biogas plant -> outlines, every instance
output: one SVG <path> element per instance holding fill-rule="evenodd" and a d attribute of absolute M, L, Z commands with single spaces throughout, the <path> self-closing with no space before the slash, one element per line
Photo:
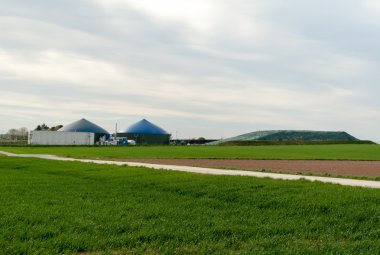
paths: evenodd
<path fill-rule="evenodd" d="M 373 143 L 370 141 L 362 141 L 347 133 L 342 131 L 320 131 L 286 130 L 277 130 L 257 131 L 219 140 L 209 140 L 203 139 L 201 144 L 198 139 L 178 140 L 170 140 L 171 134 L 158 126 L 145 119 L 143 119 L 128 127 L 120 130 L 115 129 L 115 133 L 111 134 L 103 128 L 85 119 L 81 119 L 54 131 L 30 131 L 28 141 L 29 145 L 154 145 L 185 144 L 190 145 L 195 144 L 218 145 L 266 145 L 297 144 L 324 144 L 347 143 Z"/>
<path fill-rule="evenodd" d="M 111 135 L 110 133 L 103 128 L 83 118 L 68 125 L 64 126 L 57 131 L 31 131 L 29 135 L 28 142 L 31 145 L 112 145 L 165 145 L 169 144 L 170 138 L 171 135 L 163 129 L 145 119 L 143 119 L 127 128 L 118 131 Z"/>

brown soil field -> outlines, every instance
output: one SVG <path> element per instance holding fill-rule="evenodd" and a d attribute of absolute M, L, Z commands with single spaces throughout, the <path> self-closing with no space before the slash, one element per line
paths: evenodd
<path fill-rule="evenodd" d="M 212 168 L 233 169 L 256 171 L 265 171 L 296 174 L 310 174 L 338 176 L 365 177 L 375 178 L 376 177 L 380 177 L 380 161 L 342 161 L 320 160 L 250 160 L 228 159 L 116 159 L 114 160 L 122 161 L 146 163 L 169 165 L 191 166 Z"/>

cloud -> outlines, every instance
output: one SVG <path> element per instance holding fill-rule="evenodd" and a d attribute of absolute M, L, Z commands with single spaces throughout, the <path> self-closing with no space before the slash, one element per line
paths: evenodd
<path fill-rule="evenodd" d="M 377 13 L 379 9 L 376 1 L 330 1 L 309 2 L 294 0 L 284 2 L 239 0 L 233 3 L 227 0 L 197 1 L 106 0 L 83 1 L 55 1 L 30 3 L 22 0 L 4 0 L 0 13 L 0 88 L 5 96 L 0 98 L 0 118 L 8 120 L 1 129 L 11 128 L 23 122 L 30 127 L 48 120 L 57 124 L 68 123 L 82 117 L 87 117 L 112 130 L 114 120 L 122 121 L 125 125 L 141 117 L 148 117 L 157 121 L 164 120 L 171 125 L 168 129 L 180 131 L 186 136 L 227 136 L 255 130 L 280 128 L 346 130 L 365 138 L 380 139 L 375 130 L 379 125 L 378 85 L 380 78 L 377 73 L 379 67 L 377 46 L 379 42 Z"/>

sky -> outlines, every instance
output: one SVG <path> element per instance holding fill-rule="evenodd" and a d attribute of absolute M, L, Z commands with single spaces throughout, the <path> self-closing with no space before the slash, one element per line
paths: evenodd
<path fill-rule="evenodd" d="M 5 133 L 8 129 L 24 127 L 31 129 L 45 122 L 48 126 L 65 125 L 84 117 L 113 133 L 117 122 L 119 128 L 125 128 L 145 117 L 179 138 L 224 138 L 259 130 L 275 130 L 280 129 L 346 131 L 359 138 L 380 141 L 380 1 L 374 0 L 206 0 L 159 0 L 39 0 L 1 0 L 0 21 L 0 133 Z"/>

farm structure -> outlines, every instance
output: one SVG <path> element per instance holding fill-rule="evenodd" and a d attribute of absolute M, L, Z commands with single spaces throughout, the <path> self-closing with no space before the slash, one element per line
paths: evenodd
<path fill-rule="evenodd" d="M 240 142 L 273 141 L 280 141 L 278 142 L 291 141 L 295 142 L 298 141 L 306 141 L 343 142 L 358 142 L 358 139 L 345 132 L 341 131 L 315 131 L 293 130 L 270 130 L 266 131 L 259 131 L 248 133 L 234 137 L 221 140 L 214 142 L 208 144 L 215 145 L 234 142 Z"/>
<path fill-rule="evenodd" d="M 83 118 L 77 121 L 65 126 L 58 130 L 58 132 L 87 132 L 94 133 L 94 137 L 96 143 L 97 142 L 102 138 L 109 138 L 110 136 L 109 132 L 106 131 L 106 130 L 99 126 Z"/>
<path fill-rule="evenodd" d="M 123 130 L 120 130 L 117 134 L 118 137 L 125 137 L 130 140 L 134 140 L 137 145 L 162 145 L 169 144 L 170 138 L 171 135 L 166 131 L 158 126 L 152 123 L 145 119 L 142 120 Z"/>
<path fill-rule="evenodd" d="M 31 131 L 29 135 L 28 144 L 33 145 L 94 145 L 95 141 L 95 133 L 85 132 L 72 132 L 40 131 Z"/>
<path fill-rule="evenodd" d="M 106 130 L 95 124 L 85 119 L 82 119 L 67 125 L 63 127 L 57 131 L 31 131 L 29 135 L 28 143 L 32 145 L 93 145 L 101 140 L 109 138 L 110 134 Z"/>

